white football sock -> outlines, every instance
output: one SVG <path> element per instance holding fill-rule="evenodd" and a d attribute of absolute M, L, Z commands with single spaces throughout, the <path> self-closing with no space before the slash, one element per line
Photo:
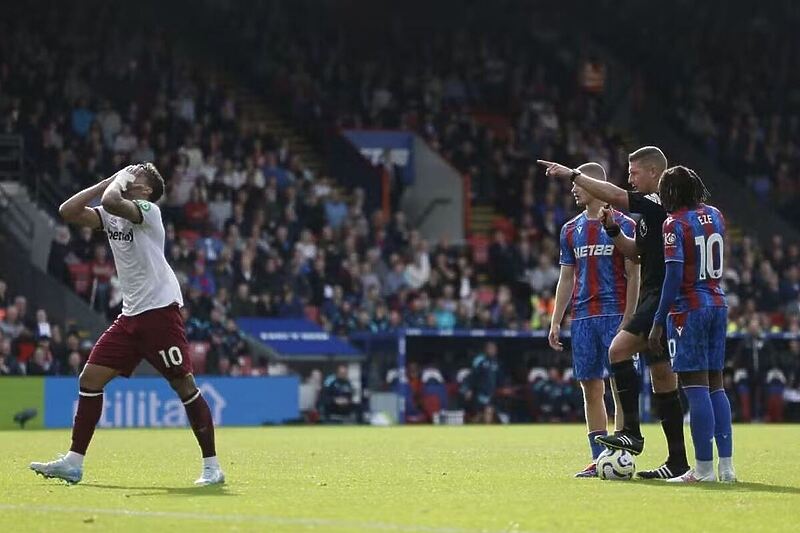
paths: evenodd
<path fill-rule="evenodd" d="M 219 468 L 219 464 L 218 460 L 216 456 L 211 456 L 213 457 L 207 457 L 203 458 L 203 463 L 204 467 L 212 467 Z"/>
<path fill-rule="evenodd" d="M 698 460 L 697 462 L 695 471 L 699 477 L 707 477 L 713 475 L 714 472 L 713 467 L 713 460 L 707 461 L 702 461 Z"/>
<path fill-rule="evenodd" d="M 719 471 L 733 471 L 732 457 L 719 457 Z"/>
<path fill-rule="evenodd" d="M 65 460 L 74 466 L 79 467 L 79 468 L 83 466 L 83 462 L 85 456 L 69 450 L 65 456 Z"/>

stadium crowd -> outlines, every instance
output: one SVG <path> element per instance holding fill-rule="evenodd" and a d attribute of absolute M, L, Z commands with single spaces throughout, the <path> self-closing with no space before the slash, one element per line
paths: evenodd
<path fill-rule="evenodd" d="M 475 202 L 492 204 L 506 220 L 495 227 L 486 252 L 467 243 L 426 242 L 401 213 L 366 212 L 363 190 L 345 190 L 331 178 L 310 173 L 288 143 L 240 114 L 235 91 L 174 50 L 166 33 L 155 29 L 119 42 L 101 34 L 78 38 L 66 13 L 54 9 L 43 24 L 23 19 L 0 22 L 0 131 L 23 135 L 31 170 L 69 195 L 134 161 L 153 160 L 168 182 L 162 206 L 167 234 L 165 252 L 185 291 L 184 317 L 190 341 L 207 342 L 206 372 L 239 375 L 248 350 L 233 319 L 240 316 L 311 318 L 336 335 L 412 327 L 544 330 L 548 327 L 558 273 L 557 242 L 560 226 L 577 212 L 566 185 L 545 178 L 535 166 L 536 157 L 573 162 L 600 161 L 618 183 L 624 181 L 628 148 L 618 134 L 605 130 L 602 87 L 585 83 L 574 71 L 542 59 L 535 42 L 514 35 L 445 33 L 431 43 L 394 35 L 375 57 L 359 57 L 356 43 L 322 33 L 281 35 L 243 30 L 256 54 L 257 73 L 271 80 L 273 96 L 290 108 L 292 120 L 312 136 L 322 136 L 327 127 L 382 127 L 415 129 L 460 171 L 473 176 Z M 752 366 L 747 339 L 732 351 L 730 391 L 746 398 L 756 381 L 790 388 L 800 386 L 798 344 L 763 340 L 763 332 L 800 332 L 800 247 L 777 236 L 763 243 L 748 237 L 728 245 L 724 277 L 730 305 L 730 330 L 767 346 L 758 373 Z M 21 294 L 10 302 L 2 290 L 2 373 L 76 373 L 85 359 L 87 344 L 62 326 L 49 324 L 44 309 L 31 315 Z M 56 229 L 48 269 L 109 317 L 122 305 L 111 256 L 102 234 L 60 226 Z M 101 8 L 94 16 L 109 33 L 121 26 L 110 10 Z M 557 368 L 545 381 L 570 386 L 570 377 Z"/>
<path fill-rule="evenodd" d="M 797 138 L 800 125 L 799 61 L 784 39 L 800 21 L 800 11 L 794 2 L 778 2 L 763 10 L 747 4 L 717 1 L 698 3 L 683 0 L 674 2 L 654 13 L 643 3 L 632 1 L 614 2 L 604 1 L 574 9 L 588 9 L 587 17 L 602 17 L 608 23 L 593 25 L 591 32 L 633 65 L 641 78 L 649 82 L 644 90 L 654 92 L 664 99 L 671 120 L 732 176 L 745 182 L 762 204 L 777 207 L 784 218 L 797 224 L 800 220 L 794 207 L 800 195 L 800 145 Z M 617 31 L 619 27 L 629 28 L 626 32 Z"/>

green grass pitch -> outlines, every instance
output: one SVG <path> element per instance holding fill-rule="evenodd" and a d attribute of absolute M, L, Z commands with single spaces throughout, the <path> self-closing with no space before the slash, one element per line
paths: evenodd
<path fill-rule="evenodd" d="M 735 426 L 735 462 L 741 482 L 735 485 L 674 486 L 659 482 L 572 479 L 572 474 L 586 464 L 587 446 L 583 428 L 573 425 L 475 427 L 290 427 L 218 429 L 217 443 L 228 481 L 224 487 L 195 488 L 192 483 L 199 473 L 199 453 L 189 430 L 99 430 L 90 449 L 82 484 L 71 486 L 36 476 L 26 468 L 30 460 L 49 460 L 67 446 L 69 431 L 0 431 L 0 532 L 99 532 L 312 531 L 327 532 L 371 531 L 443 533 L 608 531 L 623 532 L 757 532 L 798 531 L 800 498 L 800 426 Z M 665 454 L 660 428 L 648 425 L 646 454 L 638 458 L 637 467 L 656 467 Z"/>

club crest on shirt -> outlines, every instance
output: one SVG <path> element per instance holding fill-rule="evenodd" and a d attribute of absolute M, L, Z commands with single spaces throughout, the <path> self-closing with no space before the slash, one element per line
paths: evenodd
<path fill-rule="evenodd" d="M 150 203 L 142 200 L 134 200 L 134 203 L 143 211 L 149 211 L 151 208 Z"/>

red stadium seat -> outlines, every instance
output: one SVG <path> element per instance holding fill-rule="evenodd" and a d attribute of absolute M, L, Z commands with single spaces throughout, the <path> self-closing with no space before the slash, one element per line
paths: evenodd
<path fill-rule="evenodd" d="M 423 397 L 423 409 L 428 419 L 432 420 L 434 414 L 439 412 L 442 408 L 441 401 L 440 397 L 436 394 L 428 394 Z"/>
<path fill-rule="evenodd" d="M 512 220 L 506 217 L 499 216 L 494 219 L 492 225 L 494 231 L 498 230 L 503 232 L 508 242 L 513 242 L 515 238 L 516 229 Z"/>
<path fill-rule="evenodd" d="M 468 238 L 472 251 L 472 260 L 477 265 L 485 265 L 488 261 L 488 255 L 490 242 L 488 236 L 481 234 L 474 234 Z"/>
<path fill-rule="evenodd" d="M 193 248 L 196 242 L 200 237 L 200 233 L 196 231 L 192 230 L 182 230 L 178 232 L 178 236 L 182 239 L 186 239 L 190 247 Z"/>
<path fill-rule="evenodd" d="M 484 305 L 488 306 L 494 301 L 495 297 L 495 289 L 490 286 L 482 286 L 477 289 L 476 294 L 477 300 Z"/>
<path fill-rule="evenodd" d="M 91 265 L 88 263 L 73 263 L 68 266 L 73 286 L 76 293 L 84 297 L 88 297 L 91 290 L 92 282 Z"/>
<path fill-rule="evenodd" d="M 18 357 L 18 361 L 22 363 L 26 362 L 32 355 L 35 350 L 36 346 L 34 342 L 30 341 L 22 341 L 18 343 L 17 347 Z"/>
<path fill-rule="evenodd" d="M 306 318 L 311 321 L 315 323 L 320 323 L 320 310 L 317 306 L 309 305 L 304 308 Z"/>

